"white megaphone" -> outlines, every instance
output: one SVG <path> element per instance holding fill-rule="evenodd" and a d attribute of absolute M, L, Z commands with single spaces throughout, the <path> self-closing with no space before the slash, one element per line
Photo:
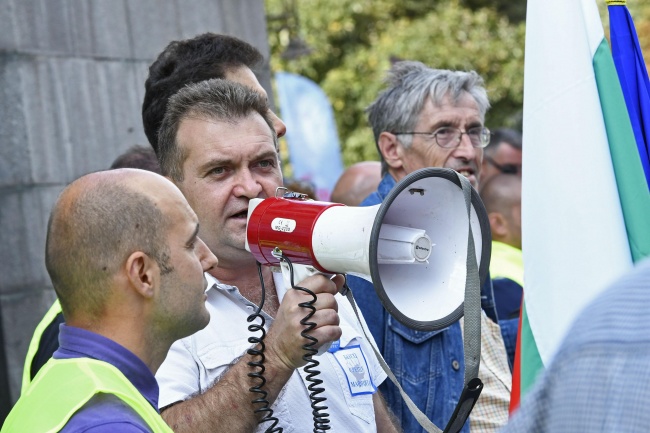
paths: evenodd
<path fill-rule="evenodd" d="M 463 315 L 469 230 L 471 224 L 481 285 L 487 275 L 491 249 L 491 235 L 487 213 L 477 192 L 471 187 L 471 199 L 470 222 L 460 181 L 456 172 L 450 169 L 424 168 L 407 175 L 391 191 L 382 204 L 369 207 L 350 207 L 340 204 L 301 199 L 278 197 L 251 200 L 249 204 L 246 247 L 261 264 L 280 266 L 277 248 L 295 264 L 311 266 L 323 273 L 343 273 L 359 276 L 373 283 L 376 292 L 387 311 L 403 324 L 414 329 L 426 331 L 442 329 L 457 321 Z"/>

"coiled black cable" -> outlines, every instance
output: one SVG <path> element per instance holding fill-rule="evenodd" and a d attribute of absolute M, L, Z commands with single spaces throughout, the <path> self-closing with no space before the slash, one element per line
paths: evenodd
<path fill-rule="evenodd" d="M 247 322 L 251 323 L 248 327 L 249 332 L 261 332 L 261 336 L 249 336 L 248 342 L 255 345 L 246 351 L 250 356 L 260 358 L 253 361 L 249 361 L 247 365 L 256 370 L 247 375 L 258 382 L 248 390 L 259 397 L 251 401 L 253 405 L 262 405 L 254 410 L 254 413 L 264 413 L 263 417 L 260 419 L 259 424 L 267 422 L 273 423 L 267 428 L 266 433 L 282 433 L 283 429 L 277 426 L 279 422 L 278 418 L 273 416 L 273 412 L 267 399 L 268 393 L 263 388 L 266 383 L 264 375 L 265 369 L 264 365 L 265 357 L 264 352 L 265 348 L 264 339 L 266 335 L 265 324 L 265 318 L 261 313 L 265 300 L 265 289 L 262 271 L 260 262 L 257 263 L 259 277 L 261 284 L 261 299 L 260 304 L 255 312 L 248 316 Z M 260 319 L 260 323 L 253 323 L 255 319 Z M 255 347 L 259 344 L 259 349 Z"/>
<path fill-rule="evenodd" d="M 320 386 L 324 382 L 317 377 L 321 372 L 315 368 L 319 366 L 319 362 L 312 357 L 319 352 L 314 347 L 319 341 L 308 333 L 316 327 L 316 323 L 308 321 L 316 311 L 314 304 L 317 300 L 316 295 L 308 289 L 300 286 L 296 286 L 294 280 L 294 271 L 292 261 L 282 253 L 281 259 L 287 262 L 290 272 L 290 280 L 292 289 L 299 290 L 311 295 L 312 299 L 306 302 L 300 303 L 299 306 L 310 311 L 300 322 L 305 328 L 301 333 L 302 337 L 309 341 L 302 346 L 306 354 L 301 358 L 307 363 L 303 369 L 307 374 L 306 379 L 309 383 L 308 387 L 311 403 L 314 426 L 313 432 L 316 433 L 331 429 L 329 415 L 326 411 L 329 408 L 323 404 L 327 398 L 321 395 L 324 391 L 324 388 Z"/>

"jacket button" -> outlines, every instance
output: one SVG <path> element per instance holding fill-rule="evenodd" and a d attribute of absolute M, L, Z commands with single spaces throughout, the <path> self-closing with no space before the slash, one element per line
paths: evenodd
<path fill-rule="evenodd" d="M 452 368 L 456 371 L 458 371 L 460 367 L 460 365 L 458 361 L 457 360 L 453 360 L 452 363 Z"/>

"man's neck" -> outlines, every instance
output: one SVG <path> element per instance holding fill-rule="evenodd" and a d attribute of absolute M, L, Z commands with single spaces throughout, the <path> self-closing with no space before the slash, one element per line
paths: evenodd
<path fill-rule="evenodd" d="M 224 284 L 237 287 L 242 296 L 257 305 L 261 302 L 261 286 L 259 273 L 256 261 L 252 261 L 249 263 L 240 263 L 236 266 L 225 264 L 222 268 L 222 262 L 220 262 L 218 267 L 210 271 L 211 275 Z M 264 310 L 270 315 L 274 317 L 279 305 L 271 268 L 267 266 L 262 266 L 261 270 L 264 281 L 265 293 L 265 301 Z"/>

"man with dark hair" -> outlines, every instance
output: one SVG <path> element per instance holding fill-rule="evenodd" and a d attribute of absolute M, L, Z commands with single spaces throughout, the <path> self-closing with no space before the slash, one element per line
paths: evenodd
<path fill-rule="evenodd" d="M 489 104 L 482 78 L 474 72 L 436 70 L 417 62 L 396 62 L 388 73 L 387 87 L 367 109 L 369 119 L 381 159 L 383 177 L 377 189 L 360 205 L 367 206 L 379 204 L 386 198 L 396 183 L 415 170 L 428 167 L 450 168 L 465 176 L 476 189 L 479 183 L 483 149 L 488 143 L 490 132 L 483 124 Z M 348 280 L 382 354 L 402 386 L 421 410 L 440 428 L 444 428 L 452 415 L 464 386 L 464 360 L 463 337 L 460 322 L 440 331 L 423 332 L 410 328 L 393 319 L 383 307 L 371 283 L 351 275 Z M 482 287 L 481 356 L 478 376 L 484 381 L 484 388 L 470 416 L 470 420 L 461 431 L 466 432 L 494 432 L 507 421 L 511 378 L 504 344 L 494 310 L 490 280 Z M 381 386 L 390 409 L 395 413 L 405 431 L 417 432 L 424 431 L 410 413 L 397 388 L 389 382 Z"/>
<path fill-rule="evenodd" d="M 124 168 L 138 168 L 160 174 L 161 172 L 159 163 L 155 153 L 151 147 L 148 147 L 135 145 L 130 148 L 124 153 L 118 156 L 112 164 L 111 163 L 110 169 Z"/>
<path fill-rule="evenodd" d="M 163 417 L 177 432 L 214 431 L 265 431 L 269 424 L 257 410 L 261 405 L 252 401 L 260 396 L 249 391 L 260 382 L 250 374 L 257 372 L 252 364 L 260 359 L 252 352 L 247 319 L 262 303 L 262 290 L 267 291 L 262 313 L 267 327 L 264 357 L 265 397 L 283 429 L 309 430 L 320 414 L 311 410 L 309 381 L 302 367 L 306 364 L 302 320 L 309 311 L 298 305 L 314 298 L 301 290 L 289 290 L 279 299 L 285 288 L 281 275 L 268 267 L 258 267 L 254 256 L 245 249 L 247 213 L 250 199 L 272 197 L 282 184 L 277 139 L 264 96 L 246 86 L 224 80 L 208 80 L 185 87 L 170 99 L 165 117 L 158 135 L 158 154 L 163 172 L 174 181 L 197 213 L 201 226 L 201 236 L 211 250 L 220 252 L 219 266 L 208 272 L 208 306 L 211 316 L 224 319 L 174 344 L 157 375 L 161 390 L 160 405 Z M 316 325 L 309 334 L 318 340 L 316 347 L 338 340 L 330 351 L 318 357 L 320 374 L 331 431 L 396 432 L 376 388 L 386 377 L 347 300 L 337 293 L 343 282 L 341 275 L 330 279 L 319 273 L 297 284 L 315 293 L 315 312 L 310 320 Z"/>
<path fill-rule="evenodd" d="M 210 33 L 205 33 L 190 39 L 171 42 L 152 64 L 149 69 L 149 75 L 145 83 L 145 95 L 142 107 L 142 114 L 145 133 L 154 150 L 158 153 L 158 131 L 165 115 L 168 99 L 186 85 L 214 78 L 221 78 L 237 82 L 251 88 L 266 97 L 266 93 L 252 71 L 261 65 L 263 58 L 258 50 L 246 42 L 232 36 Z M 285 134 L 286 128 L 284 124 L 271 110 L 270 113 L 276 133 L 279 138 Z"/>
<path fill-rule="evenodd" d="M 60 346 L 21 397 L 5 422 L 2 432 L 81 431 L 106 432 L 171 432 L 158 413 L 158 387 L 154 375 L 173 342 L 206 327 L 210 318 L 206 305 L 204 272 L 217 265 L 217 259 L 198 237 L 198 219 L 179 190 L 164 177 L 142 170 L 120 169 L 89 174 L 76 180 L 62 192 L 50 216 L 46 242 L 46 266 L 66 319 L 60 330 Z"/>
<path fill-rule="evenodd" d="M 483 160 L 481 170 L 481 183 L 484 187 L 492 177 L 501 174 L 512 174 L 521 177 L 522 171 L 522 137 L 520 133 L 512 129 L 500 128 L 491 133 L 490 141 L 488 145 L 484 150 Z"/>

